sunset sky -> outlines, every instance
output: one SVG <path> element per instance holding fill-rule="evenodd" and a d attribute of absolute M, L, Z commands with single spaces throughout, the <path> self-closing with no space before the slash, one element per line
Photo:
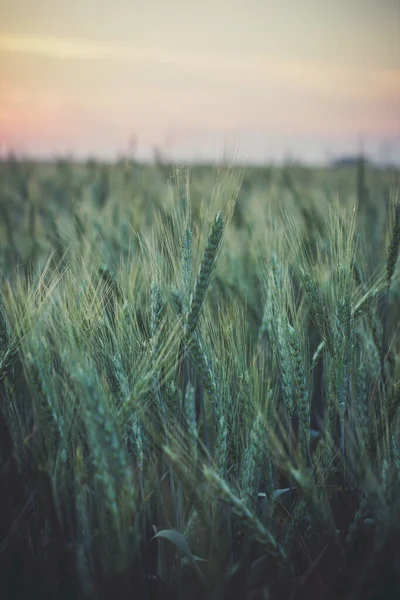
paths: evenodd
<path fill-rule="evenodd" d="M 278 161 L 287 156 L 320 163 L 332 155 L 357 151 L 361 135 L 368 153 L 400 163 L 400 0 L 164 0 L 67 0 L 0 0 L 0 145 L 40 157 L 69 153 L 81 157 L 92 156 L 111 158 L 128 151 L 130 138 L 137 138 L 136 154 L 142 158 L 150 158 L 156 145 L 176 160 L 219 159 L 225 147 L 242 159 L 251 161 Z"/>

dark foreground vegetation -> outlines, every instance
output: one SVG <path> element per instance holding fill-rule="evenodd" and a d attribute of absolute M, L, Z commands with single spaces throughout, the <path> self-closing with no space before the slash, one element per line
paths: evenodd
<path fill-rule="evenodd" d="M 128 162 L 113 166 L 59 162 L 54 165 L 32 165 L 11 159 L 0 166 L 0 595 L 8 600 L 25 598 L 95 600 L 139 599 L 204 600 L 395 599 L 400 589 L 400 287 L 398 260 L 400 235 L 399 173 L 374 170 L 359 163 L 357 169 L 313 170 L 299 167 L 238 169 L 198 167 L 176 170 L 164 165 L 144 166 Z"/>

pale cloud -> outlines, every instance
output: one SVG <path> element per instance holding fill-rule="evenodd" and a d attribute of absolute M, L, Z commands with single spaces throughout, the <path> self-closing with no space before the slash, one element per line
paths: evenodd
<path fill-rule="evenodd" d="M 20 35 L 10 35 L 0 34 L 0 51 L 7 53 L 20 53 L 39 57 L 69 60 L 100 61 L 108 60 L 129 62 L 138 74 L 148 79 L 152 79 L 152 69 L 167 67 L 169 71 L 155 73 L 166 79 L 180 75 L 179 68 L 190 68 L 194 77 L 201 78 L 208 74 L 221 77 L 215 81 L 230 82 L 236 85 L 253 81 L 267 87 L 269 83 L 268 78 L 273 77 L 276 83 L 289 82 L 301 88 L 314 92 L 332 92 L 354 96 L 369 88 L 371 94 L 400 93 L 400 69 L 374 68 L 365 65 L 357 68 L 341 64 L 327 63 L 316 61 L 292 61 L 272 59 L 258 55 L 224 55 L 201 53 L 177 53 L 165 51 L 144 51 L 128 45 L 118 44 L 88 42 L 76 39 Z"/>
<path fill-rule="evenodd" d="M 0 34 L 0 50 L 4 52 L 12 52 L 56 58 L 65 59 L 92 59 L 99 60 L 103 59 L 134 60 L 143 60 L 143 55 L 139 52 L 131 48 L 122 45 L 88 42 L 76 39 L 61 38 L 45 36 L 22 35 L 12 34 L 14 35 Z"/>
<path fill-rule="evenodd" d="M 17 53 L 62 59 L 89 60 L 101 60 L 106 59 L 142 63 L 200 67 L 215 69 L 236 68 L 241 63 L 249 68 L 256 71 L 260 69 L 260 61 L 253 62 L 252 58 L 243 60 L 238 57 L 231 56 L 228 58 L 210 53 L 172 52 L 161 48 L 157 50 L 141 50 L 130 45 L 104 42 L 100 43 L 89 42 L 78 39 L 33 35 L 0 34 L 0 50 L 4 52 Z"/>

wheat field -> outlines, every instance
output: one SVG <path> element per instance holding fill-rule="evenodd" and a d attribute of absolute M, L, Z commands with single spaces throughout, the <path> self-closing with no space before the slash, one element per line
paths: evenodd
<path fill-rule="evenodd" d="M 364 599 L 397 598 L 400 584 L 400 226 L 399 171 L 375 169 L 361 160 L 356 168 L 261 167 L 141 165 L 129 160 L 113 165 L 59 161 L 53 164 L 33 164 L 10 158 L 0 164 L 0 490 L 0 579 L 6 598 L 81 599 L 86 600 L 131 599 Z"/>

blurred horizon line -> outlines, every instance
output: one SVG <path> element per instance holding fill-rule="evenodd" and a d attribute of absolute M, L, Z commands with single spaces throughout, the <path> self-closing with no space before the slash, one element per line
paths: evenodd
<path fill-rule="evenodd" d="M 225 157 L 215 158 L 197 158 L 170 157 L 156 153 L 151 157 L 145 157 L 131 156 L 122 154 L 113 158 L 109 158 L 95 155 L 77 156 L 72 153 L 41 155 L 17 153 L 10 151 L 6 153 L 0 153 L 0 163 L 3 164 L 13 160 L 30 163 L 47 165 L 62 162 L 67 162 L 78 165 L 84 165 L 91 162 L 113 166 L 123 163 L 142 166 L 161 165 L 176 167 L 218 166 L 229 165 L 233 167 L 244 168 L 280 167 L 289 166 L 295 166 L 307 168 L 354 167 L 361 158 L 369 167 L 380 169 L 400 169 L 400 160 L 378 160 L 362 152 L 350 154 L 339 154 L 328 158 L 317 160 L 308 160 L 291 156 L 290 153 L 280 159 L 271 159 L 267 160 L 259 159 L 248 160 Z"/>
<path fill-rule="evenodd" d="M 79 163 L 91 161 L 113 164 L 123 161 L 129 161 L 140 164 L 164 163 L 173 165 L 180 164 L 196 165 L 201 164 L 224 164 L 228 163 L 246 166 L 275 165 L 293 163 L 314 166 L 326 166 L 341 160 L 355 160 L 361 156 L 369 163 L 378 166 L 400 167 L 400 136 L 372 138 L 364 135 L 350 136 L 346 139 L 322 140 L 314 136 L 314 147 L 301 139 L 294 143 L 287 140 L 287 136 L 270 136 L 259 131 L 257 141 L 250 145 L 242 144 L 243 140 L 240 134 L 234 135 L 227 132 L 219 137 L 219 142 L 210 143 L 210 137 L 207 145 L 190 143 L 176 146 L 177 137 L 174 133 L 167 134 L 164 139 L 144 145 L 138 144 L 138 137 L 134 135 L 128 138 L 128 144 L 108 145 L 104 146 L 93 144 L 74 148 L 65 144 L 54 144 L 52 149 L 47 143 L 40 149 L 40 145 L 21 142 L 16 144 L 0 133 L 0 162 L 7 161 L 10 157 L 35 162 L 51 163 L 63 160 Z M 310 134 L 308 141 L 313 138 Z"/>

